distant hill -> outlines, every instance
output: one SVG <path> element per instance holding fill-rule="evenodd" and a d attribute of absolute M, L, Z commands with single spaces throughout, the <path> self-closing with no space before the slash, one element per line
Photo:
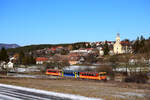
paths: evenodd
<path fill-rule="evenodd" d="M 8 44 L 0 43 L 0 49 L 4 47 L 5 49 L 14 48 L 21 47 L 17 44 Z"/>

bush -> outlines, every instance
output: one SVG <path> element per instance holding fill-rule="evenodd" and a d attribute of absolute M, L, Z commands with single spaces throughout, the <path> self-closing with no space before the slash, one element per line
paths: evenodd
<path fill-rule="evenodd" d="M 148 79 L 148 76 L 145 74 L 135 74 L 137 75 L 132 75 L 125 78 L 125 82 L 131 82 L 142 83 L 146 83 Z"/>

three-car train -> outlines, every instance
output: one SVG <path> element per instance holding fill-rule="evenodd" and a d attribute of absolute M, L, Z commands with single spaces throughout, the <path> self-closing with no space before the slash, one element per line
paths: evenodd
<path fill-rule="evenodd" d="M 51 75 L 65 77 L 71 77 L 85 79 L 91 79 L 98 80 L 102 80 L 106 81 L 107 80 L 106 73 L 107 72 L 98 72 L 100 73 L 96 72 L 83 72 L 68 70 L 61 70 L 47 69 L 46 71 L 46 75 Z"/>

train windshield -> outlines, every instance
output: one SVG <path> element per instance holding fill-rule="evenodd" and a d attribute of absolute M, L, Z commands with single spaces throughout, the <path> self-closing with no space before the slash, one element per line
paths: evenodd
<path fill-rule="evenodd" d="M 54 73 L 58 72 L 53 70 L 48 70 L 48 72 Z"/>
<path fill-rule="evenodd" d="M 105 76 L 107 74 L 104 72 L 99 74 L 101 76 Z"/>

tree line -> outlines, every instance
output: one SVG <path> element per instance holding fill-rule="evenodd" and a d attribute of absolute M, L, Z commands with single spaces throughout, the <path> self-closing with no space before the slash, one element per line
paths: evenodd
<path fill-rule="evenodd" d="M 0 61 L 3 61 L 8 62 L 9 61 L 9 57 L 7 53 L 7 50 L 4 48 L 3 47 L 0 51 Z"/>
<path fill-rule="evenodd" d="M 146 39 L 142 36 L 139 38 L 138 36 L 134 43 L 132 49 L 133 47 L 133 51 L 135 54 L 140 53 L 146 53 L 150 52 L 150 38 Z"/>
<path fill-rule="evenodd" d="M 15 64 L 29 65 L 36 64 L 36 60 L 35 59 L 32 55 L 27 54 L 25 55 L 26 54 L 22 51 L 20 51 L 18 55 L 17 60 L 16 59 Z"/>
<path fill-rule="evenodd" d="M 29 65 L 34 64 L 36 63 L 35 58 L 34 59 L 32 55 L 25 55 L 23 51 L 20 51 L 18 56 L 17 59 L 13 60 L 14 63 L 17 64 Z M 6 49 L 4 48 L 3 47 L 0 51 L 0 61 L 2 61 L 9 62 L 9 56 Z"/>

